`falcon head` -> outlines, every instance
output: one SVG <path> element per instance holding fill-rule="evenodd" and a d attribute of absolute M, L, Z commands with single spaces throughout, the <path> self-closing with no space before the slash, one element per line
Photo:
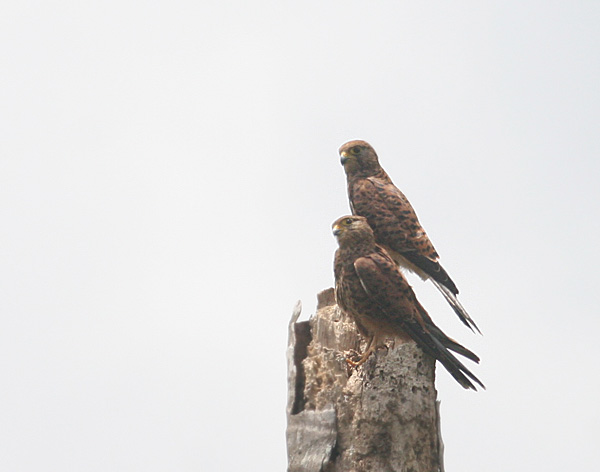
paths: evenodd
<path fill-rule="evenodd" d="M 332 227 L 333 234 L 337 239 L 340 247 L 353 244 L 360 242 L 367 242 L 374 245 L 375 243 L 375 237 L 372 229 L 369 225 L 365 217 L 353 215 L 349 215 L 338 218 L 333 224 Z"/>
<path fill-rule="evenodd" d="M 367 142 L 360 140 L 353 140 L 342 145 L 339 150 L 340 159 L 347 175 L 358 173 L 363 174 L 367 176 L 372 175 L 381 170 L 376 152 Z"/>

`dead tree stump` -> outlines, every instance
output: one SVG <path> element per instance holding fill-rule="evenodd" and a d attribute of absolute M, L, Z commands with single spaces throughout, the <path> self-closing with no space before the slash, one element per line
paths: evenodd
<path fill-rule="evenodd" d="M 443 472 L 442 453 L 443 447 L 439 431 L 439 413 L 434 383 L 435 377 L 435 361 L 413 343 L 397 344 L 388 350 L 380 349 L 359 369 L 348 368 L 344 355 L 351 349 L 358 350 L 361 338 L 352 320 L 345 316 L 335 303 L 333 288 L 319 293 L 317 312 L 309 321 L 297 322 L 301 307 L 297 304 L 289 328 L 288 363 L 287 447 L 288 449 L 288 472 L 360 472 L 364 471 L 385 472 Z"/>

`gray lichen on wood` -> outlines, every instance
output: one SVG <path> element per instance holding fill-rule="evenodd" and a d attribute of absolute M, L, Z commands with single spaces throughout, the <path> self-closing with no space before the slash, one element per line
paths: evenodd
<path fill-rule="evenodd" d="M 359 350 L 361 339 L 353 322 L 341 312 L 335 303 L 333 289 L 328 289 L 318 295 L 317 313 L 308 321 L 297 323 L 301 305 L 296 305 L 289 329 L 288 362 L 288 425 L 287 429 L 288 471 L 293 472 L 383 471 L 442 472 L 441 446 L 435 385 L 435 362 L 413 343 L 398 343 L 388 350 L 380 350 L 358 369 L 350 369 L 345 361 L 348 350 Z"/>

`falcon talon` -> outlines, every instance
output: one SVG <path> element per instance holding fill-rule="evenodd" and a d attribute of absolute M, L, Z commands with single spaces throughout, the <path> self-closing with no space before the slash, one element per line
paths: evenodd
<path fill-rule="evenodd" d="M 359 362 L 361 358 L 361 354 L 356 351 L 357 350 L 351 349 L 346 354 L 345 358 L 345 362 L 350 366 L 355 367 L 359 365 L 358 362 Z M 358 358 L 358 361 L 352 360 L 355 359 Z"/>
<path fill-rule="evenodd" d="M 350 366 L 354 368 L 357 368 L 367 361 L 367 360 L 369 356 L 365 357 L 361 357 L 358 361 L 355 361 L 349 358 L 346 358 L 346 363 Z"/>

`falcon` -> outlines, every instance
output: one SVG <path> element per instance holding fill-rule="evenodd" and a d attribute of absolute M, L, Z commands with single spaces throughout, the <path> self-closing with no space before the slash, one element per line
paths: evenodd
<path fill-rule="evenodd" d="M 338 151 L 347 177 L 348 195 L 352 214 L 366 217 L 375 234 L 377 243 L 385 247 L 389 254 L 397 264 L 417 274 L 424 280 L 431 280 L 448 302 L 463 323 L 473 331 L 481 332 L 457 298 L 458 288 L 438 261 L 439 256 L 419 221 L 413 208 L 406 197 L 393 183 L 389 176 L 380 165 L 375 151 L 366 141 L 356 140 L 345 143 Z"/>
<path fill-rule="evenodd" d="M 336 301 L 341 309 L 355 321 L 361 334 L 367 339 L 367 347 L 358 361 L 347 359 L 348 364 L 358 366 L 365 362 L 371 354 L 389 338 L 412 339 L 422 348 L 424 352 L 438 360 L 463 388 L 477 390 L 474 384 L 485 387 L 450 351 L 457 353 L 477 363 L 480 361 L 478 356 L 444 334 L 433 322 L 428 314 L 416 298 L 414 293 L 404 276 L 386 250 L 377 244 L 373 231 L 364 217 L 354 215 L 341 217 L 333 223 L 333 233 L 336 237 L 339 247 L 336 252 L 334 265 Z"/>

